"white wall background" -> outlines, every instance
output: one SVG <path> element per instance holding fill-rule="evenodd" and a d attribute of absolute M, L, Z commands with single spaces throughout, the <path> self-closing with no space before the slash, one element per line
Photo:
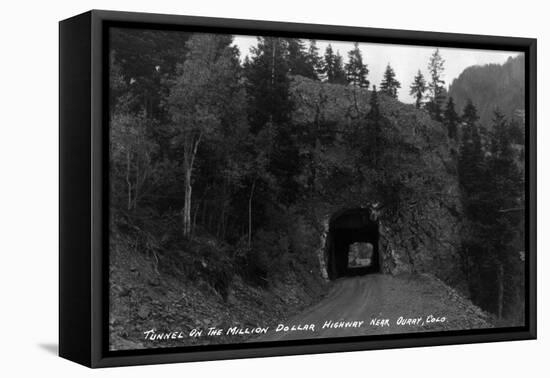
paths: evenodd
<path fill-rule="evenodd" d="M 117 377 L 175 376 L 186 377 L 291 377 L 295 376 L 340 377 L 348 373 L 355 376 L 458 377 L 491 376 L 496 377 L 545 376 L 549 373 L 549 328 L 545 318 L 548 314 L 547 288 L 550 274 L 547 255 L 549 230 L 544 215 L 550 212 L 549 201 L 544 195 L 549 185 L 548 164 L 550 164 L 548 116 L 545 106 L 548 102 L 549 75 L 548 46 L 550 30 L 545 2 L 532 0 L 487 2 L 476 0 L 464 0 L 451 2 L 426 0 L 375 1 L 359 0 L 336 1 L 290 0 L 263 1 L 227 0 L 173 1 L 165 0 L 25 1 L 7 0 L 1 4 L 0 41 L 0 292 L 0 377 L 37 376 L 74 377 L 94 376 Z M 361 26 L 533 37 L 539 40 L 538 102 L 539 166 L 538 181 L 539 203 L 539 283 L 539 341 L 532 341 L 301 356 L 109 369 L 92 371 L 56 357 L 55 350 L 57 342 L 58 154 L 58 86 L 58 21 L 93 8 L 119 10 Z"/>

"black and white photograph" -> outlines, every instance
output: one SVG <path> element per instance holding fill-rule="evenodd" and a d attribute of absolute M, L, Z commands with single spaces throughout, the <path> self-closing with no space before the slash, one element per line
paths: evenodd
<path fill-rule="evenodd" d="M 108 28 L 108 267 L 108 349 L 114 351 L 234 344 L 519 328 L 526 326 L 526 152 L 526 62 L 524 52 L 305 38 L 271 35 L 245 35 L 115 26 Z"/>
<path fill-rule="evenodd" d="M 550 339 L 548 287 L 550 199 L 544 195 L 550 187 L 549 73 L 550 27 L 541 1 L 414 0 L 323 2 L 311 0 L 256 1 L 252 0 L 92 0 L 45 2 L 27 0 L 1 3 L 2 126 L 0 130 L 2 256 L 0 330 L 0 377 L 113 378 L 294 378 L 342 378 L 379 376 L 390 378 L 512 378 L 545 376 Z"/>

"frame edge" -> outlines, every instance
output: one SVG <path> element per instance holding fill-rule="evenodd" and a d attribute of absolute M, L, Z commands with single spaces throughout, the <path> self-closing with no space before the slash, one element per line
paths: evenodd
<path fill-rule="evenodd" d="M 88 199 L 91 203 L 91 241 L 90 250 L 91 293 L 90 326 L 91 341 L 90 360 L 86 365 L 92 367 L 108 367 L 124 365 L 133 365 L 276 356 L 336 352 L 462 344 L 536 339 L 536 114 L 536 38 L 524 38 L 398 30 L 355 27 L 217 18 L 93 10 L 85 14 L 90 16 L 91 68 L 90 100 L 88 104 L 92 109 L 90 116 L 90 175 L 93 179 L 89 186 L 93 190 Z M 260 348 L 196 352 L 168 352 L 164 354 L 147 354 L 136 356 L 105 356 L 102 349 L 103 339 L 101 328 L 105 326 L 101 312 L 108 300 L 104 295 L 104 288 L 101 282 L 102 228 L 102 164 L 101 155 L 103 151 L 102 107 L 103 97 L 102 73 L 104 60 L 102 49 L 104 41 L 103 24 L 110 21 L 188 25 L 245 30 L 273 30 L 297 33 L 299 29 L 308 33 L 315 33 L 326 27 L 325 33 L 336 35 L 372 36 L 381 38 L 381 32 L 393 40 L 397 39 L 412 41 L 420 37 L 425 42 L 442 41 L 446 44 L 470 44 L 473 38 L 480 38 L 482 42 L 474 45 L 491 44 L 500 48 L 513 47 L 526 52 L 531 59 L 528 68 L 529 98 L 527 103 L 529 107 L 530 153 L 529 177 L 530 183 L 530 223 L 529 234 L 531 258 L 529 262 L 529 329 L 525 331 L 494 333 L 495 334 L 426 337 L 419 339 L 379 340 L 296 346 L 268 346 Z M 411 33 L 406 39 L 402 35 Z"/>
<path fill-rule="evenodd" d="M 89 185 L 90 179 L 90 147 L 89 130 L 91 111 L 89 103 L 91 74 L 90 67 L 91 46 L 90 35 L 91 12 L 88 12 L 59 22 L 59 356 L 83 365 L 90 366 L 90 356 L 91 334 L 90 329 L 91 293 L 90 244 L 90 189 Z"/>

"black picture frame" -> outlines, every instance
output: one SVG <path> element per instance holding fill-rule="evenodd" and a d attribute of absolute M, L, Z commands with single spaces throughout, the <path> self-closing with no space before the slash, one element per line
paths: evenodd
<path fill-rule="evenodd" d="M 59 27 L 59 156 L 60 184 L 59 268 L 59 356 L 90 367 L 102 367 L 287 355 L 488 342 L 536 339 L 536 79 L 537 54 L 536 39 L 336 26 L 166 15 L 93 10 L 60 22 Z M 328 339 L 254 343 L 124 351 L 109 351 L 107 347 L 108 307 L 108 269 L 106 255 L 108 251 L 107 185 L 108 157 L 107 109 L 108 105 L 108 61 L 106 31 L 110 26 L 136 26 L 154 29 L 199 31 L 236 34 L 268 35 L 335 40 L 359 41 L 409 45 L 417 45 L 515 51 L 524 52 L 526 61 L 526 180 L 525 195 L 529 205 L 526 214 L 526 323 L 524 327 Z"/>

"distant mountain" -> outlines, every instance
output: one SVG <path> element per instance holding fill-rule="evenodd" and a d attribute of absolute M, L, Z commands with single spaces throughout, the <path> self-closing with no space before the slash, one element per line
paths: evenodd
<path fill-rule="evenodd" d="M 472 66 L 465 69 L 458 78 L 453 81 L 449 89 L 449 96 L 453 97 L 458 111 L 462 112 L 467 100 L 471 99 L 478 110 L 481 123 L 487 127 L 491 127 L 494 109 L 498 107 L 506 116 L 513 117 L 523 114 L 525 106 L 525 56 L 521 54 L 516 57 L 510 57 L 503 65 L 491 64 L 480 66 Z"/>

